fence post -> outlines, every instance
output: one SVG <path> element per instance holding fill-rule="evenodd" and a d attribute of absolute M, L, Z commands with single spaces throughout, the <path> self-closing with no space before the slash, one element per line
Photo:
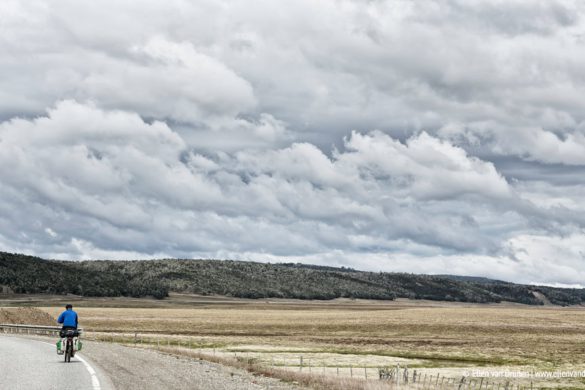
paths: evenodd
<path fill-rule="evenodd" d="M 367 374 L 367 369 L 364 365 L 364 372 L 366 381 L 368 379 Z"/>
<path fill-rule="evenodd" d="M 304 357 L 300 356 L 300 360 L 299 371 L 302 371 L 303 363 L 303 358 Z"/>
<path fill-rule="evenodd" d="M 465 382 L 465 376 L 462 376 L 461 381 L 460 381 L 458 389 L 462 389 L 463 386 Z"/>

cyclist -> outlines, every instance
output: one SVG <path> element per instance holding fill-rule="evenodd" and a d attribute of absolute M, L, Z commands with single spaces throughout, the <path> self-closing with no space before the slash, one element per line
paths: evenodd
<path fill-rule="evenodd" d="M 64 339 L 68 330 L 73 330 L 77 333 L 78 321 L 78 317 L 77 312 L 73 311 L 73 307 L 70 303 L 65 306 L 66 310 L 61 313 L 57 320 L 58 324 L 62 324 L 62 328 L 60 332 L 60 336 L 62 340 L 58 343 L 58 352 L 59 354 L 63 353 L 62 346 L 65 346 L 65 340 Z"/>

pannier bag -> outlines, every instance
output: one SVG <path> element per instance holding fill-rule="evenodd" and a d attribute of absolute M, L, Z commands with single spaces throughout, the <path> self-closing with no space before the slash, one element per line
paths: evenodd
<path fill-rule="evenodd" d="M 64 354 L 64 348 L 66 344 L 66 339 L 59 339 L 56 344 L 57 350 L 57 354 L 60 355 Z M 82 350 L 83 344 L 80 339 L 77 336 L 74 340 L 73 345 L 74 351 L 80 351 Z"/>

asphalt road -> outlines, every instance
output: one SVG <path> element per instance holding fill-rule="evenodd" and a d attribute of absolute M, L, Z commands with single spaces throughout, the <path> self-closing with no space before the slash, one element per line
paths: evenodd
<path fill-rule="evenodd" d="M 76 355 L 69 363 L 64 363 L 63 355 L 57 355 L 55 346 L 43 341 L 9 336 L 0 336 L 0 389 L 23 390 L 111 390 L 110 382 L 90 361 L 81 354 Z"/>

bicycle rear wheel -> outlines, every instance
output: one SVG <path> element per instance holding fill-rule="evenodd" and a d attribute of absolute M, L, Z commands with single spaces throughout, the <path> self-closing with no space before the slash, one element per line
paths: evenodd
<path fill-rule="evenodd" d="M 66 348 L 64 356 L 65 362 L 67 363 L 71 361 L 72 342 L 68 339 L 66 344 Z"/>

